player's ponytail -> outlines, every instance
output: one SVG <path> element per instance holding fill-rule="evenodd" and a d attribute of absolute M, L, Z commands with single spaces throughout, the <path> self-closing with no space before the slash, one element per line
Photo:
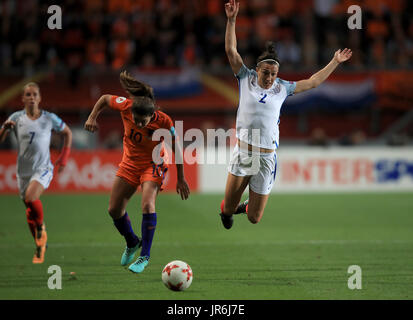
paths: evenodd
<path fill-rule="evenodd" d="M 269 41 L 267 42 L 266 43 L 266 48 L 264 52 L 258 57 L 257 62 L 257 67 L 261 62 L 265 62 L 271 64 L 277 64 L 279 67 L 279 61 L 277 53 L 275 47 L 275 43 L 270 41 Z"/>
<path fill-rule="evenodd" d="M 153 100 L 155 100 L 154 98 L 153 89 L 149 86 L 143 82 L 139 81 L 130 75 L 127 71 L 123 71 L 120 75 L 120 82 L 123 88 L 130 94 L 135 97 L 147 97 Z"/>
<path fill-rule="evenodd" d="M 152 116 L 156 109 L 155 104 L 155 100 L 153 90 L 150 86 L 136 79 L 130 75 L 127 71 L 123 71 L 120 75 L 120 82 L 122 86 L 133 98 L 132 112 L 144 116 Z"/>

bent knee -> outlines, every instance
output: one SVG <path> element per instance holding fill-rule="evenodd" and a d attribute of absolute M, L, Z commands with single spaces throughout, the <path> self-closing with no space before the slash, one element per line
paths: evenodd
<path fill-rule="evenodd" d="M 256 224 L 259 223 L 262 217 L 262 214 L 256 215 L 248 214 L 248 218 L 249 220 L 252 224 Z"/>
<path fill-rule="evenodd" d="M 35 201 L 39 199 L 39 198 L 33 195 L 25 195 L 24 200 L 25 203 L 30 203 Z"/>
<path fill-rule="evenodd" d="M 149 202 L 144 202 L 146 203 L 142 203 L 142 212 L 145 213 L 154 213 L 155 211 L 155 205 L 153 203 Z"/>

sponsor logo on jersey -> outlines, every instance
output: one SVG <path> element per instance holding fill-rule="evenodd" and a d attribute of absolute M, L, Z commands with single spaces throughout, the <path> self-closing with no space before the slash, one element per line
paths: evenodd
<path fill-rule="evenodd" d="M 117 97 L 115 101 L 117 102 L 115 103 L 119 103 L 119 104 L 124 102 L 126 99 L 125 97 Z"/>

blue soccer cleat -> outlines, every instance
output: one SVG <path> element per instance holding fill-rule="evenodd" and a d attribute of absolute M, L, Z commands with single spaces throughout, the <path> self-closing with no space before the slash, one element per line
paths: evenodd
<path fill-rule="evenodd" d="M 131 271 L 135 273 L 141 273 L 149 263 L 149 256 L 139 256 L 137 260 L 132 264 L 130 265 L 128 269 Z"/>
<path fill-rule="evenodd" d="M 121 260 L 121 265 L 124 266 L 129 265 L 127 264 L 131 263 L 134 258 L 136 251 L 141 247 L 142 243 L 142 242 L 138 237 L 138 244 L 134 247 L 130 248 L 126 247 L 125 250 L 122 255 Z"/>

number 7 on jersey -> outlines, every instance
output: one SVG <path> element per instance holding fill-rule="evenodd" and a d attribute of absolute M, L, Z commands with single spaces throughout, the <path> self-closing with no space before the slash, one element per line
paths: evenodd
<path fill-rule="evenodd" d="M 35 135 L 35 132 L 32 131 L 28 132 L 32 135 L 31 136 L 29 144 L 31 144 Z"/>

